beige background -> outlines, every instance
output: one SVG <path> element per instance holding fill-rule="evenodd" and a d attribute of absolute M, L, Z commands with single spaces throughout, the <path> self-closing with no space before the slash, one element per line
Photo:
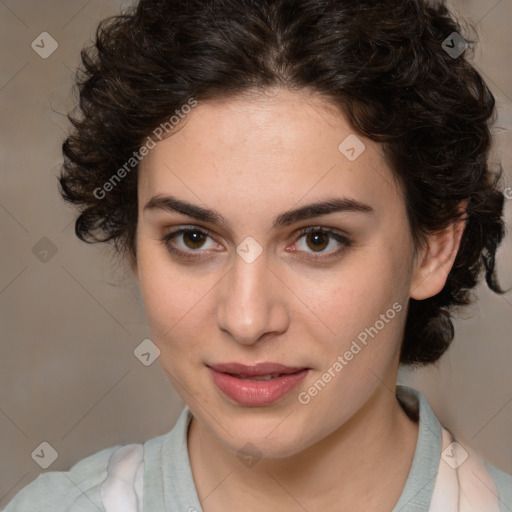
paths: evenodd
<path fill-rule="evenodd" d="M 43 440 L 53 445 L 59 456 L 48 470 L 66 470 L 77 461 L 105 447 L 132 442 L 140 442 L 170 430 L 184 405 L 156 362 L 147 368 L 134 357 L 133 351 L 149 334 L 134 287 L 110 261 L 108 248 L 83 244 L 73 235 L 73 213 L 58 197 L 56 177 L 62 157 L 60 148 L 67 126 L 63 114 L 71 104 L 70 83 L 83 43 L 91 38 L 98 20 L 116 11 L 123 2 L 110 0 L 52 0 L 41 2 L 26 0 L 4 0 L 0 2 L 0 156 L 2 185 L 0 189 L 0 311 L 2 342 L 0 402 L 0 508 L 42 471 L 30 456 Z M 400 382 L 411 384 L 424 392 L 441 421 L 498 467 L 512 473 L 512 394 L 510 372 L 512 348 L 512 293 L 500 298 L 483 287 L 479 288 L 480 303 L 462 313 L 466 320 L 456 325 L 456 340 L 437 368 L 400 374 Z M 512 17 L 512 0 L 458 1 L 452 4 L 460 14 L 477 24 L 480 41 L 475 60 L 495 95 L 499 106 L 495 154 L 507 170 L 507 185 L 512 186 L 511 162 L 512 92 L 511 60 L 512 34 L 508 23 Z M 512 238 L 509 234 L 499 254 L 499 270 L 503 286 L 512 287 Z M 45 30 L 57 40 L 59 47 L 47 60 L 40 57 L 30 45 Z M 49 249 L 48 238 L 57 251 L 45 264 L 36 257 L 32 248 Z M 512 199 L 506 205 L 507 226 L 512 226 Z"/>

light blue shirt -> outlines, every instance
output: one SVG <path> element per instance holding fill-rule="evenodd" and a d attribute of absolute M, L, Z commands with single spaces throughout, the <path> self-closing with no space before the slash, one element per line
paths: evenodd
<path fill-rule="evenodd" d="M 143 482 L 143 507 L 145 512 L 202 512 L 192 475 L 187 446 L 187 433 L 192 415 L 187 406 L 180 416 L 174 428 L 168 433 L 145 442 L 143 446 L 144 473 Z M 21 490 L 7 506 L 3 512 L 92 512 L 105 511 L 101 497 L 101 487 L 107 476 L 107 467 L 111 456 L 122 445 L 117 445 L 98 452 L 78 462 L 67 472 L 47 472 L 40 475 L 31 483 Z M 438 471 L 441 455 L 442 439 L 441 426 L 423 395 L 416 390 L 403 386 L 396 386 L 402 403 L 406 402 L 414 415 L 419 415 L 419 432 L 412 465 L 402 493 L 392 512 L 428 512 Z M 512 512 L 512 477 L 485 461 L 485 466 L 496 485 L 501 512 Z"/>

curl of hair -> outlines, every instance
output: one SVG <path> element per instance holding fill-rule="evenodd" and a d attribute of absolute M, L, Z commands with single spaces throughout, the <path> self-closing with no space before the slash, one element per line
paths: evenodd
<path fill-rule="evenodd" d="M 475 41 L 468 40 L 469 48 L 457 58 L 450 57 L 441 44 L 452 32 L 464 32 L 442 1 L 412 0 L 260 0 L 142 0 L 131 10 L 103 21 L 98 27 L 94 44 L 82 51 L 82 66 L 77 77 L 79 97 L 78 113 L 70 116 L 74 128 L 63 145 L 64 165 L 59 179 L 62 197 L 80 209 L 75 228 L 77 236 L 87 242 L 113 241 L 118 253 L 136 260 L 137 193 L 137 167 L 100 199 L 96 192 L 129 160 L 155 128 L 189 100 L 218 100 L 277 86 L 320 93 L 343 111 L 356 132 L 382 144 L 384 155 L 402 187 L 412 235 L 417 244 L 461 217 L 460 202 L 468 200 L 464 214 L 466 225 L 457 257 L 442 292 L 423 301 L 410 299 L 400 359 L 401 364 L 421 365 L 435 362 L 447 349 L 455 335 L 451 317 L 454 307 L 471 303 L 471 292 L 483 270 L 489 288 L 503 294 L 495 277 L 495 254 L 504 234 L 502 215 L 504 196 L 497 186 L 501 173 L 492 174 L 488 162 L 491 140 L 490 124 L 494 121 L 495 98 L 467 58 Z"/>

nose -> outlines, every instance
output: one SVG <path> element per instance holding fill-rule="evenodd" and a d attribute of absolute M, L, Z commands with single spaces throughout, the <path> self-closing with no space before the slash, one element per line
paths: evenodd
<path fill-rule="evenodd" d="M 217 324 L 220 330 L 228 334 L 239 343 L 245 345 L 252 345 L 265 338 L 280 334 L 287 330 L 289 323 L 289 312 L 286 306 L 286 287 L 275 271 L 269 268 L 265 251 L 253 261 L 249 263 L 237 254 L 232 268 L 223 279 L 219 293 L 217 312 Z"/>

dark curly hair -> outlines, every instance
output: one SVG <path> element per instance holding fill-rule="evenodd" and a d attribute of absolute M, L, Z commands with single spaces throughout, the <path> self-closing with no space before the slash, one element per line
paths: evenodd
<path fill-rule="evenodd" d="M 400 359 L 401 364 L 417 366 L 436 362 L 449 346 L 455 334 L 451 317 L 454 307 L 471 303 L 471 293 L 484 269 L 487 284 L 496 293 L 504 293 L 495 277 L 495 253 L 505 233 L 502 215 L 504 196 L 497 186 L 503 169 L 492 173 L 488 161 L 491 144 L 490 124 L 495 121 L 495 99 L 480 75 L 467 59 L 475 41 L 467 39 L 467 50 L 460 55 L 450 54 L 446 48 L 455 47 L 454 33 L 463 34 L 461 27 L 442 1 L 406 0 L 142 0 L 132 9 L 102 21 L 98 27 L 94 44 L 81 52 L 83 66 L 78 73 L 79 109 L 69 116 L 74 129 L 63 145 L 64 163 L 59 179 L 60 191 L 66 201 L 78 205 L 80 212 L 75 225 L 76 236 L 87 242 L 113 241 L 118 255 L 128 255 L 132 262 L 136 262 L 137 188 L 137 165 L 130 173 L 125 165 L 157 127 L 193 97 L 196 101 L 227 98 L 276 86 L 315 91 L 340 107 L 358 133 L 382 144 L 385 157 L 402 189 L 413 239 L 419 247 L 430 233 L 436 232 L 460 218 L 459 204 L 467 198 L 465 230 L 457 256 L 442 292 L 425 300 L 410 299 Z M 105 192 L 102 188 L 124 164 L 126 173 Z"/>

